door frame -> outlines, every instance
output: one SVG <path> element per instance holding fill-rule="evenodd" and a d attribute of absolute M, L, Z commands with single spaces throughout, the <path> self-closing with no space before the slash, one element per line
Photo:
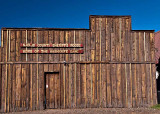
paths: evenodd
<path fill-rule="evenodd" d="M 49 109 L 47 108 L 46 108 L 46 104 L 47 106 L 46 101 L 46 78 L 47 74 L 60 74 L 60 72 L 59 71 L 56 71 L 52 72 L 44 72 L 44 103 L 43 101 L 44 109 Z M 60 80 L 61 80 L 61 79 L 60 78 Z"/>

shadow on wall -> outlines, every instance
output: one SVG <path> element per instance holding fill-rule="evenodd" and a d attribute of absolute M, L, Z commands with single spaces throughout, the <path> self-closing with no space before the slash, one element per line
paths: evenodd
<path fill-rule="evenodd" d="M 157 88 L 157 99 L 159 105 L 160 103 L 160 75 L 159 77 L 160 73 L 160 58 L 157 65 L 156 63 L 156 74 Z M 157 77 L 157 75 L 158 75 L 158 76 Z"/>

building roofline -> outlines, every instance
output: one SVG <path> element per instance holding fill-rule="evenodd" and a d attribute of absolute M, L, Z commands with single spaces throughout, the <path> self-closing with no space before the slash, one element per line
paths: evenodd
<path fill-rule="evenodd" d="M 67 31 L 76 30 L 84 30 L 88 31 L 86 30 L 90 31 L 91 30 L 90 23 L 90 18 L 95 17 L 96 19 L 96 17 L 100 18 L 107 17 L 117 18 L 124 17 L 131 18 L 131 15 L 90 15 L 89 18 L 89 29 L 85 28 L 47 28 L 43 27 L 45 28 L 37 27 L 30 28 L 24 27 L 25 28 L 19 27 L 21 28 L 15 27 L 2 27 L 1 30 L 55 30 L 66 31 L 69 30 Z M 155 32 L 155 30 L 131 30 L 131 32 Z"/>
<path fill-rule="evenodd" d="M 27 30 L 25 29 L 30 30 L 89 30 L 91 29 L 81 28 L 45 28 L 37 27 L 29 28 L 25 27 L 23 28 L 19 27 L 21 28 L 15 27 L 3 27 L 0 29 L 5 30 L 15 30 L 19 29 L 24 30 L 22 29 Z"/>
<path fill-rule="evenodd" d="M 91 15 L 88 17 L 130 17 L 131 19 L 131 15 Z"/>
<path fill-rule="evenodd" d="M 131 30 L 131 32 L 155 32 L 155 30 Z"/>

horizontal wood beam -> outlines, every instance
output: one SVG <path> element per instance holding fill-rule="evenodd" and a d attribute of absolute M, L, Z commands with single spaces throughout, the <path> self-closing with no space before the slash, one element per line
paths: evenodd
<path fill-rule="evenodd" d="M 102 61 L 97 61 L 93 62 L 89 61 L 84 61 L 76 62 L 78 61 L 64 62 L 66 61 L 55 62 L 45 61 L 41 62 L 37 61 L 31 62 L 27 61 L 29 62 L 0 62 L 0 64 L 75 64 L 73 63 L 80 64 L 101 64 L 99 63 L 106 64 L 154 64 L 156 63 L 152 61 L 140 62 L 135 62 L 137 61 L 133 62 L 118 62 L 114 61 L 116 62 Z"/>

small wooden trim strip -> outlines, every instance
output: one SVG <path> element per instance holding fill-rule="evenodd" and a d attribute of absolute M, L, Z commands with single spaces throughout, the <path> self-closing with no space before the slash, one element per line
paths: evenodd
<path fill-rule="evenodd" d="M 26 44 L 27 42 L 27 29 L 26 31 Z M 26 54 L 26 62 L 27 60 L 27 52 Z M 27 51 L 27 46 L 26 49 Z"/>
<path fill-rule="evenodd" d="M 30 54 L 34 53 L 35 54 L 40 54 L 38 53 L 45 54 L 50 53 L 50 54 L 54 53 L 63 54 L 72 54 L 79 53 L 79 54 L 83 53 L 83 50 L 20 50 L 21 55 L 22 54 L 26 53 Z"/>
<path fill-rule="evenodd" d="M 43 47 L 44 48 L 45 47 L 50 48 L 48 47 L 56 48 L 57 47 L 58 48 L 63 47 L 61 48 L 66 47 L 70 48 L 75 47 L 83 47 L 83 44 L 39 44 L 25 43 L 20 43 L 20 47 L 31 47 L 29 48 L 33 47 L 31 48 L 38 47 Z"/>
<path fill-rule="evenodd" d="M 3 31 L 2 29 L 1 40 L 1 47 L 3 47 Z"/>

